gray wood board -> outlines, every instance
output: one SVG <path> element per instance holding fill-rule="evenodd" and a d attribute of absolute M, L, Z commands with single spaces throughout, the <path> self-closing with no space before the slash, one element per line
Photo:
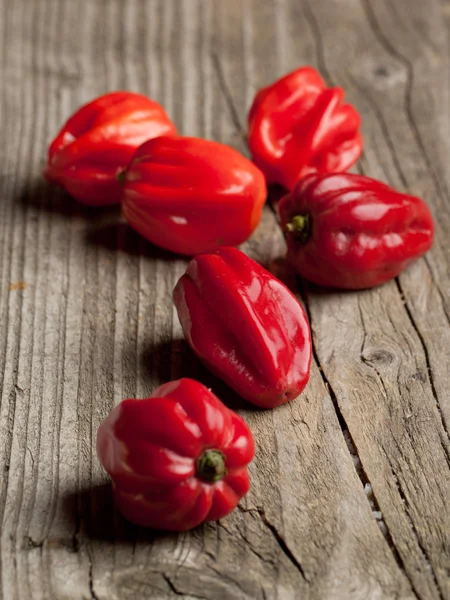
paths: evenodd
<path fill-rule="evenodd" d="M 450 361 L 449 192 L 450 188 L 448 2 L 395 0 L 127 0 L 0 0 L 2 52 L 0 178 L 0 446 L 1 588 L 4 599 L 128 599 L 174 597 L 224 599 L 450 599 L 449 499 Z M 127 89 L 146 93 L 162 103 L 182 133 L 218 140 L 245 152 L 245 115 L 257 89 L 303 63 L 317 67 L 330 85 L 341 85 L 362 114 L 365 151 L 357 169 L 426 199 L 435 214 L 437 230 L 434 249 L 393 282 L 368 292 L 329 294 L 297 281 L 283 263 L 285 244 L 270 207 L 245 250 L 296 290 L 310 317 L 314 341 L 312 376 L 306 392 L 297 400 L 274 411 L 252 410 L 202 368 L 185 344 L 171 301 L 172 289 L 187 262 L 155 248 L 126 228 L 117 209 L 87 209 L 41 181 L 47 145 L 68 115 L 81 104 L 108 90 Z M 95 456 L 96 427 L 123 397 L 146 397 L 160 382 L 191 375 L 208 384 L 242 414 L 254 432 L 258 451 L 251 467 L 252 490 L 228 518 L 181 535 L 163 535 L 133 527 L 114 512 L 108 481 Z"/>

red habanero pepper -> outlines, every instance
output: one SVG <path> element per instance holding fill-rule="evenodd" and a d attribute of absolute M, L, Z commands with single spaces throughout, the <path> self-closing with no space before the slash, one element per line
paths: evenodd
<path fill-rule="evenodd" d="M 265 174 L 267 183 L 279 183 L 290 191 L 300 178 L 312 172 L 324 173 L 344 171 L 356 162 L 362 151 L 362 139 L 359 132 L 360 117 L 354 107 L 348 104 L 342 104 L 344 93 L 341 88 L 328 88 L 316 70 L 310 67 L 302 67 L 288 74 L 257 93 L 249 113 L 248 120 L 249 131 L 248 142 L 254 161 Z"/>
<path fill-rule="evenodd" d="M 137 151 L 125 174 L 123 202 L 123 213 L 130 225 L 152 243 L 170 251 L 186 255 L 192 255 L 213 251 L 223 245 L 238 245 L 248 239 L 260 221 L 262 210 L 267 194 L 264 177 L 256 166 L 234 149 L 219 143 L 197 138 L 180 136 L 172 138 L 158 138 L 143 144 Z"/>
<path fill-rule="evenodd" d="M 287 236 L 289 260 L 300 275 L 317 284 L 336 288 L 359 289 L 374 287 L 394 278 L 413 261 L 430 249 L 433 240 L 434 226 L 431 214 L 426 204 L 419 198 L 401 193 L 379 181 L 363 176 L 346 173 L 324 175 L 310 174 L 298 183 L 292 192 L 282 198 L 277 207 L 281 225 Z"/>
<path fill-rule="evenodd" d="M 181 379 L 161 385 L 148 399 L 126 399 L 114 409 L 98 429 L 97 450 L 102 465 L 112 478 L 115 501 L 118 508 L 125 517 L 136 524 L 152 528 L 179 531 L 189 530 L 205 521 L 221 519 L 233 510 L 251 487 L 247 467 L 254 456 L 254 442 L 250 430 L 243 419 L 228 408 L 206 387 L 193 379 Z"/>
<path fill-rule="evenodd" d="M 44 172 L 47 179 L 64 187 L 69 194 L 84 204 L 96 206 L 108 205 L 121 202 L 122 188 L 117 177 L 128 165 L 137 147 L 147 140 L 162 135 L 176 135 L 176 129 L 161 106 L 156 102 L 142 95 L 129 92 L 112 92 L 99 97 L 82 107 L 70 117 L 49 147 L 48 162 Z"/>
<path fill-rule="evenodd" d="M 191 261 L 186 272 L 179 280 L 174 290 L 174 302 L 187 340 L 194 351 L 210 370 L 221 378 L 245 399 L 263 408 L 272 408 L 295 398 L 302 392 L 309 378 L 311 357 L 311 337 L 308 322 L 303 309 L 295 297 L 286 286 L 257 263 L 235 248 L 222 248 L 215 253 L 197 256 Z"/>

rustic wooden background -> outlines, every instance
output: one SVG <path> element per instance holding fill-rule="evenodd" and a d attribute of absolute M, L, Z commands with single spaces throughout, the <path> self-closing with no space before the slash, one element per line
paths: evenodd
<path fill-rule="evenodd" d="M 369 600 L 414 598 L 436 600 L 450 599 L 450 450 L 450 321 L 449 232 L 450 147 L 449 0 L 183 0 L 0 0 L 0 26 L 2 45 L 0 179 L 0 350 L 1 588 L 4 599 L 88 599 L 103 600 L 184 597 L 190 599 L 320 599 Z M 380 288 L 361 293 L 327 293 L 295 281 L 283 265 L 284 243 L 270 208 L 245 250 L 297 289 L 310 315 L 314 341 L 314 360 L 310 384 L 300 399 L 272 412 L 250 410 L 201 368 L 185 345 L 171 302 L 171 291 L 186 262 L 154 248 L 125 227 L 117 209 L 87 210 L 59 191 L 45 186 L 41 177 L 47 145 L 63 121 L 79 105 L 108 90 L 127 89 L 147 93 L 163 104 L 183 134 L 205 136 L 234 146 L 245 153 L 245 114 L 257 89 L 303 63 L 317 67 L 330 85 L 341 84 L 362 115 L 366 150 L 357 169 L 424 198 L 432 207 L 438 229 L 433 250 L 396 280 Z M 113 511 L 109 485 L 94 453 L 97 425 L 122 398 L 146 396 L 160 383 L 183 375 L 198 377 L 239 408 L 255 433 L 258 453 L 251 469 L 253 484 L 250 494 L 229 518 L 183 535 L 163 535 L 130 526 Z"/>

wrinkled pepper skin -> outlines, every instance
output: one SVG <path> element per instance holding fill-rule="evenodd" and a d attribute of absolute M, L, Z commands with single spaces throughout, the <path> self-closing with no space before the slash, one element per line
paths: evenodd
<path fill-rule="evenodd" d="M 281 225 L 287 236 L 288 254 L 289 261 L 301 276 L 319 285 L 337 288 L 358 289 L 374 287 L 394 278 L 413 261 L 431 248 L 434 232 L 433 220 L 427 205 L 419 198 L 401 193 L 379 181 L 364 176 L 343 173 L 327 175 L 310 174 L 297 184 L 293 191 L 280 200 L 277 208 Z"/>
<path fill-rule="evenodd" d="M 127 399 L 116 407 L 99 427 L 97 439 L 97 452 L 102 465 L 112 478 L 115 501 L 120 512 L 130 521 L 141 526 L 165 530 L 182 531 L 197 527 L 201 522 L 221 519 L 234 509 L 251 486 L 247 466 L 254 456 L 254 442 L 250 431 L 244 420 L 228 408 L 206 387 L 193 379 L 182 379 L 161 385 L 148 399 Z"/>
<path fill-rule="evenodd" d="M 235 248 L 222 248 L 215 253 L 197 256 L 190 263 L 185 274 L 179 280 L 174 291 L 174 302 L 188 343 L 206 366 L 249 402 L 264 408 L 272 408 L 295 398 L 302 392 L 309 378 L 311 357 L 311 336 L 308 322 L 303 309 L 295 297 L 286 286 L 254 261 Z"/>
<path fill-rule="evenodd" d="M 312 172 L 325 173 L 345 171 L 357 161 L 362 151 L 362 138 L 359 132 L 360 117 L 355 108 L 348 104 L 343 104 L 344 91 L 340 88 L 328 88 L 317 71 L 310 67 L 302 67 L 288 74 L 271 85 L 260 90 L 256 95 L 248 117 L 248 142 L 254 161 L 265 174 L 267 183 L 278 183 L 290 191 L 300 178 Z"/>
<path fill-rule="evenodd" d="M 219 143 L 192 137 L 152 139 L 138 149 L 125 175 L 123 203 L 123 214 L 133 228 L 155 245 L 179 254 L 192 255 L 213 251 L 223 245 L 236 246 L 248 239 L 259 222 L 267 193 L 264 177 L 258 168 L 234 149 Z"/>
<path fill-rule="evenodd" d="M 84 204 L 96 206 L 108 205 L 121 202 L 122 188 L 116 176 L 125 169 L 137 148 L 146 140 L 163 135 L 176 135 L 176 129 L 161 106 L 156 102 L 142 95 L 129 92 L 113 92 L 102 96 L 81 107 L 65 124 L 49 147 L 48 162 L 44 172 L 47 179 L 64 187 L 69 194 Z"/>

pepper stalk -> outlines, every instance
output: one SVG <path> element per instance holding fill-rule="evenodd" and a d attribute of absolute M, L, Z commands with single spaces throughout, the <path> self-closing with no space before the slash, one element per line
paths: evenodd
<path fill-rule="evenodd" d="M 306 243 L 310 237 L 311 233 L 311 219 L 310 215 L 295 215 L 286 225 L 286 232 L 290 233 L 295 240 L 301 243 Z"/>
<path fill-rule="evenodd" d="M 196 469 L 196 475 L 205 482 L 214 483 L 223 478 L 227 472 L 225 464 L 225 456 L 218 450 L 214 449 L 210 449 L 203 452 L 197 460 Z"/>

